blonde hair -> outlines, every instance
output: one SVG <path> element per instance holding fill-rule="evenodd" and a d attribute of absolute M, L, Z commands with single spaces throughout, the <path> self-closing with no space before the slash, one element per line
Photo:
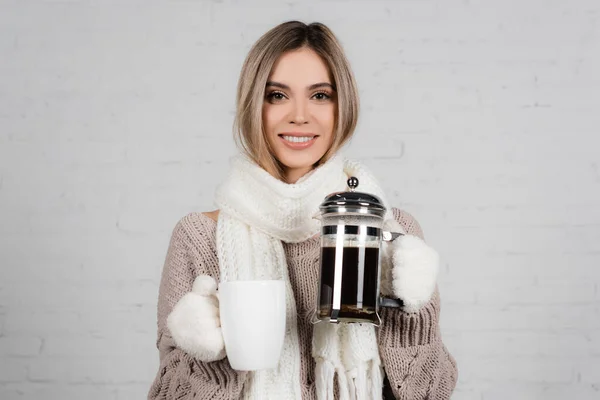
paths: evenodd
<path fill-rule="evenodd" d="M 255 162 L 276 178 L 283 179 L 283 169 L 281 164 L 276 158 L 267 140 L 262 119 L 262 110 L 267 80 L 276 61 L 286 52 L 308 47 L 321 57 L 327 65 L 337 93 L 337 105 L 332 144 L 326 153 L 313 167 L 323 164 L 352 137 L 357 123 L 359 106 L 358 92 L 355 80 L 348 61 L 339 42 L 331 30 L 322 23 L 312 23 L 308 25 L 298 21 L 289 21 L 276 26 L 263 35 L 252 47 L 246 58 L 241 71 L 237 89 L 236 114 L 234 125 L 234 134 L 238 147 Z"/>

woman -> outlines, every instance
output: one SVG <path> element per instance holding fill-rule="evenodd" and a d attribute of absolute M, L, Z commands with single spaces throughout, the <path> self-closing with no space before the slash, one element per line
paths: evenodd
<path fill-rule="evenodd" d="M 233 160 L 229 175 L 217 191 L 216 200 L 219 210 L 186 215 L 174 228 L 163 271 L 159 293 L 157 346 L 160 354 L 160 367 L 149 394 L 148 399 L 237 399 L 241 398 L 290 399 L 381 399 L 449 399 L 457 380 L 456 363 L 441 341 L 439 326 L 439 296 L 436 284 L 438 255 L 423 242 L 421 228 L 415 219 L 403 210 L 389 208 L 386 226 L 407 232 L 384 249 L 381 291 L 383 295 L 403 300 L 403 308 L 381 308 L 382 326 L 376 330 L 372 326 L 350 324 L 334 329 L 332 324 L 312 324 L 310 318 L 316 304 L 320 244 L 317 223 L 312 217 L 326 194 L 344 190 L 347 177 L 351 174 L 361 179 L 361 189 L 386 198 L 373 176 L 360 164 L 344 160 L 339 151 L 354 133 L 358 115 L 358 94 L 351 70 L 339 42 L 324 24 L 292 21 L 275 27 L 258 40 L 245 59 L 238 85 L 236 127 L 238 144 L 244 154 Z M 277 369 L 258 372 L 234 371 L 228 363 L 218 320 L 217 282 L 230 278 L 247 266 L 251 275 L 284 279 L 288 286 L 286 339 L 283 352 L 290 356 Z M 330 351 L 324 342 L 336 344 L 338 351 Z"/>

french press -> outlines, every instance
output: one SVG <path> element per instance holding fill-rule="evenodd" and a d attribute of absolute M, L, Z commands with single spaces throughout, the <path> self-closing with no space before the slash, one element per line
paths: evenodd
<path fill-rule="evenodd" d="M 392 306 L 400 306 L 402 301 L 390 299 L 380 299 L 379 293 L 380 281 L 380 250 L 382 241 L 392 241 L 402 233 L 383 232 L 383 226 L 386 210 L 380 198 L 374 195 L 355 191 L 360 181 L 355 177 L 350 177 L 347 182 L 350 191 L 334 193 L 326 197 L 320 206 L 321 238 L 320 275 L 318 293 L 317 308 L 313 322 L 327 321 L 335 323 L 344 322 L 367 322 L 378 326 L 381 322 L 378 312 L 379 305 Z"/>

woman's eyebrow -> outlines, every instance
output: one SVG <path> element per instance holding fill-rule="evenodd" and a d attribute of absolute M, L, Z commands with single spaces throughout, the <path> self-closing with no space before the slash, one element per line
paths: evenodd
<path fill-rule="evenodd" d="M 331 84 L 327 82 L 321 82 L 319 83 L 313 84 L 307 87 L 307 90 L 313 90 L 317 88 L 325 87 L 329 87 L 330 89 L 335 90 L 335 87 Z M 290 88 L 289 86 L 282 83 L 277 82 L 273 81 L 268 81 L 266 85 L 267 87 L 271 86 L 273 87 L 277 87 L 285 90 L 289 90 Z"/>

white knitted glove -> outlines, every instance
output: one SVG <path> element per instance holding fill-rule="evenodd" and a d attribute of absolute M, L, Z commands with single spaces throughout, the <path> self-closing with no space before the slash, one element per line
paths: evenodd
<path fill-rule="evenodd" d="M 199 360 L 205 362 L 210 362 L 225 358 L 225 348 L 221 330 L 218 300 L 216 295 L 217 283 L 213 278 L 207 275 L 198 275 L 193 284 L 192 291 L 184 295 L 174 307 L 167 319 L 167 325 L 177 346 Z"/>
<path fill-rule="evenodd" d="M 391 295 L 402 300 L 404 304 L 404 310 L 408 312 L 417 312 L 428 303 L 435 291 L 439 269 L 439 256 L 436 250 L 427 244 L 417 236 L 405 234 L 392 241 L 384 244 L 382 267 L 382 274 L 381 291 L 383 295 Z M 396 227 L 388 226 L 393 231 L 404 232 L 398 223 Z"/>

